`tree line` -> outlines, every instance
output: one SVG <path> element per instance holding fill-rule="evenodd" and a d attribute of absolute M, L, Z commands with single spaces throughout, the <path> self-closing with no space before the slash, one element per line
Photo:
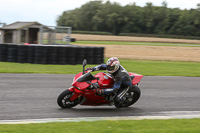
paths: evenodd
<path fill-rule="evenodd" d="M 197 8 L 193 9 L 184 9 L 184 10 L 177 8 L 168 8 L 166 2 L 164 1 L 161 6 L 155 6 L 149 2 L 143 7 L 138 6 L 134 3 L 123 6 L 116 2 L 112 2 L 108 1 L 104 3 L 100 0 L 96 1 L 92 1 L 88 2 L 80 7 L 73 10 L 64 11 L 57 19 L 57 26 L 70 26 L 73 30 L 90 31 L 101 31 L 110 32 L 114 35 L 117 35 L 121 33 L 127 33 L 150 34 L 164 34 L 173 35 L 196 36 L 200 36 L 200 4 L 197 4 Z"/>

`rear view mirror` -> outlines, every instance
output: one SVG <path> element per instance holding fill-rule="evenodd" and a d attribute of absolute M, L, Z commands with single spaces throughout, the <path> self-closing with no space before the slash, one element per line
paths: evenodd
<path fill-rule="evenodd" d="M 87 64 L 87 60 L 85 58 L 83 62 L 83 66 L 84 68 Z"/>
<path fill-rule="evenodd" d="M 85 74 L 85 66 L 87 65 L 87 61 L 88 60 L 84 59 L 83 64 L 83 74 Z"/>

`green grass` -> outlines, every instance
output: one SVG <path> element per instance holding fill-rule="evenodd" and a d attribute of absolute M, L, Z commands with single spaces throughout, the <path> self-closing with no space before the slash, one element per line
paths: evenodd
<path fill-rule="evenodd" d="M 127 71 L 139 73 L 148 76 L 146 75 L 153 76 L 190 76 L 199 77 L 200 75 L 200 62 L 185 62 L 167 61 L 150 61 L 128 60 L 120 60 L 121 64 L 127 69 Z"/>
<path fill-rule="evenodd" d="M 71 44 L 94 44 L 109 45 L 137 45 L 152 46 L 176 46 L 191 47 L 200 47 L 200 44 L 194 44 L 178 43 L 169 43 L 153 42 L 134 42 L 118 41 L 77 41 L 75 42 L 71 42 Z"/>
<path fill-rule="evenodd" d="M 107 45 L 137 45 L 152 46 L 175 46 L 190 47 L 200 47 L 200 44 L 196 44 L 182 43 L 172 43 L 156 42 L 135 42 L 119 41 L 75 41 L 77 42 L 72 42 L 69 44 L 92 44 Z M 68 44 L 68 42 L 60 40 L 56 40 L 56 42 L 54 43 L 61 44 Z M 43 40 L 43 43 L 46 44 L 48 43 L 48 40 Z"/>
<path fill-rule="evenodd" d="M 136 60 L 120 59 L 121 64 L 128 70 L 126 71 L 138 73 L 143 75 L 156 76 L 189 76 L 200 77 L 200 62 L 185 62 L 165 61 L 154 61 L 140 60 Z M 81 71 L 82 71 L 82 65 L 51 65 L 31 64 L 12 63 L 4 62 L 0 62 L 0 73 L 31 73 L 52 74 L 75 74 Z M 92 67 L 97 65 L 93 65 L 89 64 L 85 67 Z"/>
<path fill-rule="evenodd" d="M 0 125 L 0 133 L 96 133 L 148 133 L 199 133 L 200 131 L 200 119 L 173 119 L 169 120 L 133 120 L 127 121 L 129 120 L 117 121 L 104 121 L 82 122 L 74 122 L 56 123 L 34 124 L 11 125 Z"/>
<path fill-rule="evenodd" d="M 77 73 L 82 70 L 82 65 L 46 65 L 38 64 L 18 63 L 1 62 L 0 63 L 0 73 L 33 73 L 50 74 L 73 74 Z"/>

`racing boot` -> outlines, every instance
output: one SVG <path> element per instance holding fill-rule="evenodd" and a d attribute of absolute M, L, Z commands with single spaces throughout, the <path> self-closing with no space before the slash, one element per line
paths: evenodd
<path fill-rule="evenodd" d="M 128 92 L 129 88 L 129 87 L 124 89 L 120 91 L 119 91 L 115 98 L 115 101 L 119 103 L 119 104 L 123 104 L 126 100 L 126 97 L 124 97 L 127 92 Z"/>

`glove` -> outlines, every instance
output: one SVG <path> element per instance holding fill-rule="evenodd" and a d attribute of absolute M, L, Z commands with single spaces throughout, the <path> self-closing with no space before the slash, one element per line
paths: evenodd
<path fill-rule="evenodd" d="M 94 67 L 90 67 L 85 69 L 88 71 L 89 70 L 95 71 L 95 68 Z"/>

